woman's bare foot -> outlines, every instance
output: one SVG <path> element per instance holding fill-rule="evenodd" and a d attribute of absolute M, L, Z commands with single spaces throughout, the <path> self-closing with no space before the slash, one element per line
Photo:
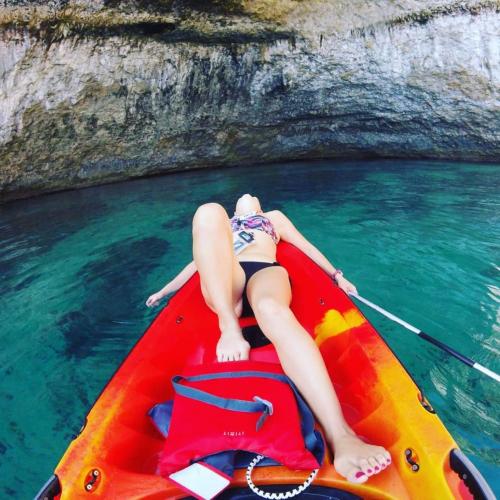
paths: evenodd
<path fill-rule="evenodd" d="M 219 362 L 230 361 L 247 360 L 249 357 L 250 346 L 243 336 L 241 330 L 237 321 L 229 324 L 222 322 L 219 323 L 221 334 L 220 338 L 217 344 L 216 351 L 217 358 Z"/>
<path fill-rule="evenodd" d="M 332 445 L 334 452 L 334 466 L 337 472 L 351 482 L 356 483 L 363 483 L 371 476 L 380 472 L 390 465 L 391 459 L 389 452 L 382 447 L 365 443 L 359 438 L 355 434 L 350 428 L 345 434 L 333 439 Z"/>

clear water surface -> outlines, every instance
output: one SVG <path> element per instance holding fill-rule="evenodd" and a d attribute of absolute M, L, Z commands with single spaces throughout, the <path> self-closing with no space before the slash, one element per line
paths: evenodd
<path fill-rule="evenodd" d="M 143 306 L 147 297 L 166 283 L 191 259 L 191 219 L 197 205 L 209 201 L 221 202 L 232 216 L 235 199 L 246 191 L 259 197 L 265 210 L 282 209 L 311 241 L 358 287 L 359 293 L 490 368 L 499 371 L 500 327 L 500 166 L 433 162 L 370 161 L 354 162 L 315 161 L 192 171 L 16 201 L 0 207 L 0 286 L 1 290 L 0 313 L 0 411 L 2 423 L 0 430 L 0 497 L 31 498 L 52 472 L 100 390 L 157 313 Z M 495 382 L 459 363 L 414 335 L 367 308 L 360 306 L 414 376 L 452 434 L 496 491 L 500 491 L 498 468 L 500 461 L 500 392 Z"/>

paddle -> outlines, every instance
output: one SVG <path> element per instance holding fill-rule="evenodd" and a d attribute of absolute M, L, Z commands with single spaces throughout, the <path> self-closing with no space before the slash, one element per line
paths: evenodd
<path fill-rule="evenodd" d="M 438 340 L 430 336 L 421 330 L 420 330 L 377 305 L 362 297 L 358 293 L 351 292 L 349 294 L 390 319 L 400 324 L 420 337 L 428 341 L 467 365 L 485 374 L 500 383 L 500 375 L 465 356 Z"/>

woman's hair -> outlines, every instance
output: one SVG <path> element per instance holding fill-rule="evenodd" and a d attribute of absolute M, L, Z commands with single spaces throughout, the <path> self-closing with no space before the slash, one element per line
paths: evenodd
<path fill-rule="evenodd" d="M 235 209 L 235 215 L 242 215 L 252 211 L 261 212 L 262 210 L 259 199 L 258 198 L 247 193 L 241 196 L 237 201 Z"/>

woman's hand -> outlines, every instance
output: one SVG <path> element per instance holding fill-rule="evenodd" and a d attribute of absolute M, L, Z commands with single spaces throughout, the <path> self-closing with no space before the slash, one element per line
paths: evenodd
<path fill-rule="evenodd" d="M 146 302 L 146 306 L 151 307 L 156 306 L 160 303 L 159 302 L 163 297 L 163 296 L 160 292 L 156 292 L 149 297 Z"/>
<path fill-rule="evenodd" d="M 231 334 L 222 334 L 217 344 L 216 352 L 218 362 L 231 361 L 248 360 L 249 356 L 250 347 L 249 343 L 245 340 L 241 334 L 229 333 Z"/>
<path fill-rule="evenodd" d="M 339 287 L 340 288 L 347 294 L 353 293 L 357 293 L 357 290 L 355 286 L 348 280 L 343 276 L 339 276 L 338 280 L 337 278 L 337 283 Z"/>

